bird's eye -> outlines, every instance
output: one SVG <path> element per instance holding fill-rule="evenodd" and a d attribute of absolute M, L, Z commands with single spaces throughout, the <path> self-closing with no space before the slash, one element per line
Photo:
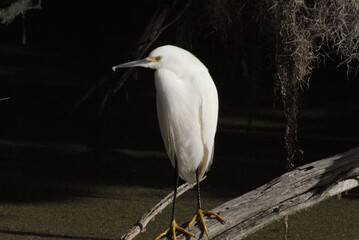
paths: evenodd
<path fill-rule="evenodd" d="M 160 56 L 158 56 L 155 58 L 157 62 L 158 61 L 159 61 L 163 58 Z"/>

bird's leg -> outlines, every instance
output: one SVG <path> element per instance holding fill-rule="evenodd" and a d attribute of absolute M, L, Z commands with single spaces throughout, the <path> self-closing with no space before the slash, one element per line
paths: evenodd
<path fill-rule="evenodd" d="M 175 219 L 175 210 L 177 194 L 177 190 L 179 181 L 179 177 L 178 166 L 177 160 L 175 157 L 175 166 L 174 183 L 174 196 L 172 210 L 172 216 L 171 221 L 172 223 Z"/>
<path fill-rule="evenodd" d="M 201 203 L 200 190 L 200 183 L 198 173 L 198 168 L 196 171 L 196 178 L 197 194 L 197 201 L 198 209 L 202 209 Z"/>
<path fill-rule="evenodd" d="M 181 227 L 176 223 L 175 218 L 175 209 L 176 203 L 177 191 L 179 179 L 179 175 L 177 163 L 177 159 L 175 159 L 175 169 L 174 186 L 175 184 L 174 191 L 174 196 L 172 210 L 172 215 L 170 227 L 168 228 L 154 239 L 157 240 L 158 240 L 168 234 L 170 230 L 173 236 L 173 239 L 176 240 L 176 235 L 175 231 L 177 230 L 185 233 L 186 234 L 191 236 L 194 237 L 194 234 Z"/>
<path fill-rule="evenodd" d="M 198 170 L 197 168 L 196 173 L 197 191 L 197 201 L 198 207 L 197 211 L 195 215 L 192 219 L 188 225 L 188 229 L 196 220 L 198 216 L 199 217 L 201 221 L 205 231 L 205 232 L 208 237 L 208 230 L 204 219 L 204 215 L 213 215 L 219 220 L 224 223 L 224 219 L 218 214 L 217 213 L 205 210 L 202 210 L 200 194 L 200 184 Z"/>

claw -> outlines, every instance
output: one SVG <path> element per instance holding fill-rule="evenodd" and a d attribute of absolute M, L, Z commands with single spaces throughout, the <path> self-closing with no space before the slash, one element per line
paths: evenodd
<path fill-rule="evenodd" d="M 172 230 L 173 238 L 173 240 L 176 240 L 176 230 L 180 231 L 184 233 L 193 237 L 194 237 L 194 234 L 193 234 L 187 230 L 181 227 L 177 224 L 175 220 L 174 219 L 171 223 L 170 227 L 163 232 L 154 239 L 157 240 L 158 240 L 164 236 L 168 234 L 167 233 L 171 230 Z"/>
<path fill-rule="evenodd" d="M 204 215 L 213 215 L 222 222 L 224 222 L 224 219 L 218 214 L 214 212 L 209 211 L 200 209 L 198 209 L 197 212 L 188 225 L 188 228 L 195 222 L 198 216 L 199 216 L 205 231 L 205 232 L 208 237 L 208 230 L 204 219 Z"/>

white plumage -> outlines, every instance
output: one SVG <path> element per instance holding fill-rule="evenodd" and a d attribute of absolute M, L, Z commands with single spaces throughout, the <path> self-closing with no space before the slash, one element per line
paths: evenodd
<path fill-rule="evenodd" d="M 187 51 L 174 46 L 163 46 L 152 51 L 149 57 L 162 56 L 161 64 L 155 73 L 155 80 L 157 104 L 157 109 L 159 124 L 166 149 L 173 166 L 175 166 L 175 156 L 178 162 L 178 168 L 181 178 L 190 183 L 196 181 L 195 172 L 198 167 L 200 179 L 210 166 L 213 158 L 214 144 L 214 139 L 216 130 L 218 113 L 218 100 L 217 91 L 212 79 L 207 69 L 197 58 Z M 181 69 L 186 69 L 185 73 Z"/>
<path fill-rule="evenodd" d="M 176 230 L 182 231 L 188 235 L 194 237 L 192 233 L 177 225 L 175 218 L 175 206 L 178 183 L 178 175 L 187 182 L 191 183 L 197 181 L 197 199 L 198 207 L 197 212 L 188 225 L 189 228 L 198 217 L 203 225 L 205 232 L 208 237 L 208 231 L 203 216 L 206 215 L 213 215 L 223 223 L 224 219 L 216 213 L 208 211 L 203 211 L 201 205 L 199 181 L 212 164 L 214 149 L 214 141 L 218 117 L 218 97 L 215 85 L 207 69 L 196 57 L 186 50 L 171 45 L 167 45 L 154 49 L 147 58 L 118 65 L 113 68 L 114 72 L 117 68 L 140 66 L 155 69 L 155 79 L 157 110 L 160 129 L 166 150 L 173 166 L 177 166 L 176 173 L 171 225 L 155 239 L 157 240 L 164 236 L 169 232 L 173 234 L 173 239 L 176 239 Z"/>
<path fill-rule="evenodd" d="M 117 68 L 131 67 L 138 66 L 155 69 L 155 80 L 157 109 L 159 124 L 163 140 L 169 157 L 173 166 L 175 166 L 175 159 L 177 159 L 179 175 L 186 181 L 190 183 L 196 181 L 196 170 L 198 167 L 200 180 L 212 164 L 214 149 L 214 141 L 218 117 L 218 97 L 215 85 L 205 65 L 192 54 L 184 49 L 170 45 L 165 45 L 157 48 L 151 52 L 147 58 L 118 65 L 113 68 L 114 72 Z"/>

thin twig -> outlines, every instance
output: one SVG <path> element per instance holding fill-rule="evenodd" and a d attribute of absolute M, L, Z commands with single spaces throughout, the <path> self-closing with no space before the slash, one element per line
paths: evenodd
<path fill-rule="evenodd" d="M 139 59 L 137 58 L 142 58 L 147 51 L 163 32 L 169 27 L 176 23 L 182 16 L 192 3 L 192 0 L 188 0 L 181 9 L 168 23 L 164 24 L 166 19 L 170 12 L 171 8 L 166 4 L 161 5 L 154 14 L 151 20 L 144 31 L 140 39 L 137 47 L 134 51 L 133 57 Z M 103 109 L 107 102 L 108 98 L 112 96 L 118 92 L 122 88 L 124 84 L 134 72 L 134 68 L 131 68 L 126 70 L 120 79 L 116 82 L 114 87 L 106 93 L 106 94 L 103 98 L 101 105 L 101 109 Z M 106 82 L 110 79 L 109 75 L 113 75 L 114 74 L 111 72 L 101 79 L 98 84 L 89 89 L 81 98 L 77 103 L 75 107 L 76 108 L 85 101 L 100 87 Z M 172 9 L 176 8 L 174 6 L 178 3 L 175 0 Z"/>
<path fill-rule="evenodd" d="M 165 30 L 176 22 L 181 17 L 191 4 L 192 0 L 188 0 L 187 2 L 174 18 L 170 21 L 167 24 L 163 25 L 167 15 L 169 14 L 170 10 L 168 6 L 161 6 L 156 12 L 152 18 L 150 23 L 145 30 L 145 31 L 141 38 L 139 46 L 137 49 L 137 58 L 142 58 L 147 51 L 158 38 L 162 33 Z M 103 99 L 102 104 L 102 109 L 106 105 L 108 97 L 112 96 L 118 92 L 133 73 L 135 69 L 131 68 L 126 70 L 122 77 L 117 83 L 116 87 L 107 93 Z M 176 0 L 174 4 L 176 4 Z"/>
<path fill-rule="evenodd" d="M 2 101 L 9 100 L 11 98 L 9 97 L 3 97 L 5 98 L 0 98 L 0 103 Z"/>
<path fill-rule="evenodd" d="M 73 109 L 75 109 L 77 108 L 91 96 L 93 95 L 95 91 L 99 88 L 105 83 L 111 79 L 112 79 L 113 75 L 113 73 L 111 72 L 102 77 L 102 78 L 99 82 L 90 88 L 86 93 L 82 95 L 82 97 L 78 100 Z"/>

